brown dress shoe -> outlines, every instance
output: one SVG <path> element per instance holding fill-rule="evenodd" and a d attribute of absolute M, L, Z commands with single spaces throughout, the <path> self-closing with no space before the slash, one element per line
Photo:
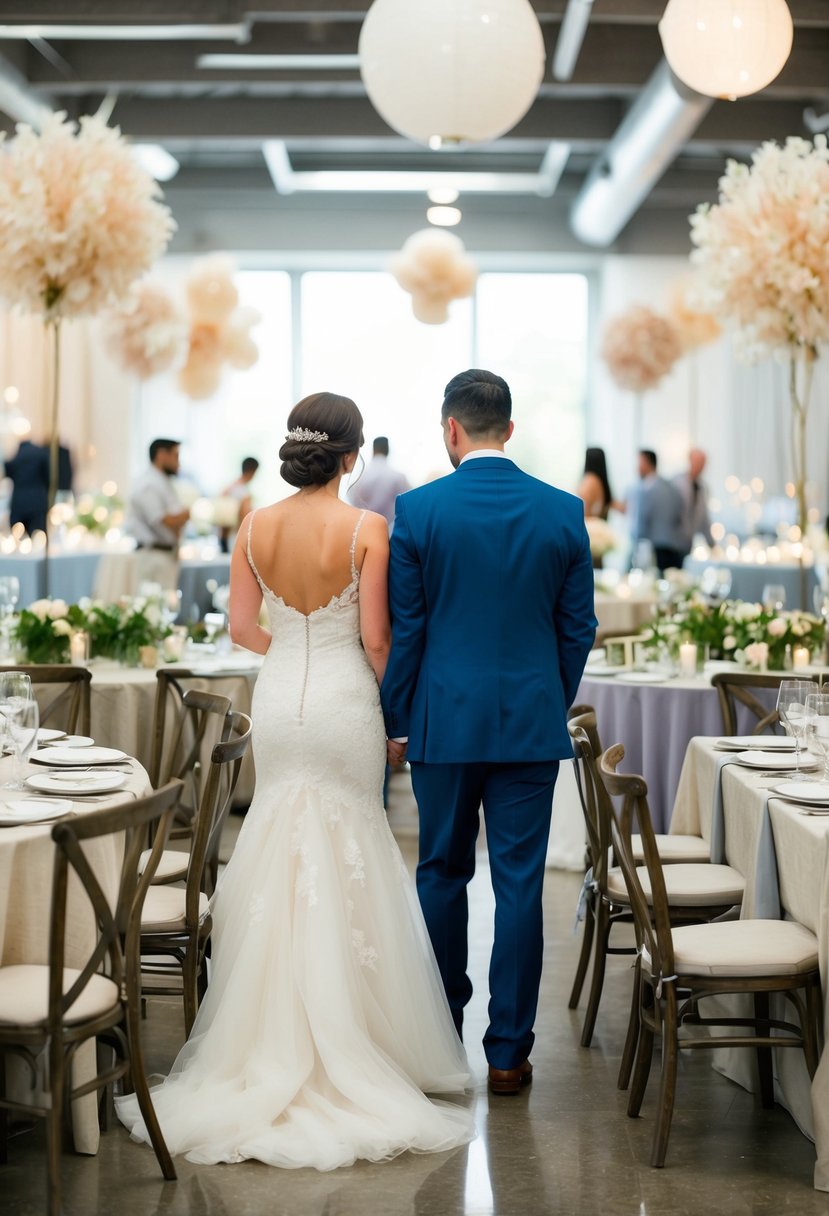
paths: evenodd
<path fill-rule="evenodd" d="M 501 1070 L 490 1066 L 488 1072 L 489 1089 L 494 1094 L 507 1094 L 512 1095 L 520 1092 L 521 1088 L 532 1083 L 533 1065 L 526 1059 L 522 1064 L 512 1069 Z"/>

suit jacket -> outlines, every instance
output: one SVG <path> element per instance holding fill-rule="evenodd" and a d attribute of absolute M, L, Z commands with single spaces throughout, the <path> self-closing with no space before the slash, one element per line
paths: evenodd
<path fill-rule="evenodd" d="M 684 504 L 679 491 L 675 485 L 660 476 L 656 475 L 645 478 L 639 482 L 634 496 L 637 501 L 632 513 L 631 537 L 635 541 L 648 540 L 655 546 L 669 548 L 682 551 L 684 546 Z"/>
<path fill-rule="evenodd" d="M 581 500 L 523 473 L 510 460 L 484 456 L 464 462 L 452 475 L 398 497 L 391 545 L 390 584 L 393 642 L 381 694 L 389 737 L 409 736 L 408 758 L 429 763 L 530 762 L 567 758 L 573 755 L 565 721 L 595 635 L 592 565 Z"/>

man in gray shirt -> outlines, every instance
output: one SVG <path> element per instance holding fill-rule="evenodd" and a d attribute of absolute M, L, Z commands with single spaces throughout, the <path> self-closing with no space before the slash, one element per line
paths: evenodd
<path fill-rule="evenodd" d="M 151 443 L 149 450 L 150 466 L 134 486 L 130 497 L 125 528 L 137 541 L 136 566 L 136 580 L 139 585 L 146 581 L 158 583 L 166 589 L 176 589 L 178 581 L 178 565 L 177 554 L 179 535 L 189 518 L 189 509 L 182 507 L 172 482 L 179 469 L 179 441 L 159 437 Z"/>
<path fill-rule="evenodd" d="M 683 521 L 683 550 L 685 555 L 690 554 L 694 538 L 698 534 L 702 535 L 710 546 L 713 542 L 706 487 L 701 479 L 707 460 L 705 452 L 698 448 L 692 448 L 689 452 L 689 460 L 688 469 L 674 478 L 673 482 L 682 497 L 684 510 Z"/>
<path fill-rule="evenodd" d="M 352 505 L 384 515 L 391 529 L 394 519 L 395 503 L 397 496 L 409 490 L 410 486 L 405 476 L 392 467 L 388 462 L 389 442 L 385 436 L 378 436 L 373 443 L 373 457 L 363 474 L 349 492 L 348 497 Z"/>
<path fill-rule="evenodd" d="M 634 491 L 630 505 L 631 517 L 631 538 L 635 546 L 642 541 L 649 541 L 653 548 L 655 561 L 660 573 L 671 567 L 681 568 L 684 554 L 684 504 L 681 494 L 675 485 L 657 474 L 657 457 L 653 451 L 644 449 L 639 451 L 639 483 Z"/>

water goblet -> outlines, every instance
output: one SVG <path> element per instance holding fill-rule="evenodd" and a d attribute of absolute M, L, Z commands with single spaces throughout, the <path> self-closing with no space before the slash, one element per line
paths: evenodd
<path fill-rule="evenodd" d="M 11 746 L 14 759 L 13 766 L 13 779 L 3 784 L 4 789 L 22 790 L 26 788 L 24 780 L 30 755 L 36 747 L 39 724 L 39 709 L 36 701 L 20 698 L 11 698 L 4 706 L 5 725 L 8 739 Z"/>
<path fill-rule="evenodd" d="M 809 748 L 822 757 L 823 765 L 821 780 L 829 783 L 829 693 L 809 693 L 806 698 L 805 706 L 806 724 L 806 736 Z"/>
<path fill-rule="evenodd" d="M 780 584 L 765 584 L 762 590 L 761 599 L 764 608 L 768 611 L 781 611 L 785 608 L 786 602 L 786 590 L 784 585 Z"/>
<path fill-rule="evenodd" d="M 786 730 L 795 740 L 795 779 L 800 779 L 800 756 L 801 740 L 806 727 L 806 699 L 808 695 L 818 693 L 819 689 L 815 681 L 796 679 L 785 679 L 780 682 L 776 705 L 780 720 Z"/>
<path fill-rule="evenodd" d="M 33 699 L 31 678 L 29 674 L 21 671 L 9 671 L 0 673 L 0 704 L 13 699 L 22 699 L 29 700 Z"/>

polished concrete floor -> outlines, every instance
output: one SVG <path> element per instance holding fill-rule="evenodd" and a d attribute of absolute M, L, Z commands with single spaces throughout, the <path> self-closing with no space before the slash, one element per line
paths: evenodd
<path fill-rule="evenodd" d="M 163 1183 L 151 1150 L 132 1143 L 120 1125 L 111 1122 L 95 1159 L 64 1155 L 63 1175 L 67 1216 L 153 1216 L 463 1216 L 697 1216 L 721 1212 L 733 1216 L 829 1213 L 829 1195 L 812 1190 L 813 1147 L 782 1108 L 764 1112 L 752 1096 L 714 1072 L 705 1052 L 681 1059 L 677 1101 L 666 1169 L 653 1171 L 648 1165 L 656 1092 L 656 1060 L 641 1118 L 632 1121 L 625 1114 L 626 1097 L 615 1088 L 619 1054 L 626 1024 L 630 979 L 628 959 L 612 959 L 592 1048 L 578 1046 L 582 1011 L 570 1012 L 566 1004 L 581 939 L 572 932 L 579 876 L 550 870 L 545 893 L 546 961 L 537 1028 L 534 1085 L 517 1097 L 490 1098 L 485 1087 L 485 1063 L 480 1042 L 486 1018 L 486 979 L 492 904 L 483 849 L 471 896 L 473 999 L 467 1014 L 465 1039 L 477 1083 L 473 1097 L 479 1135 L 469 1147 L 448 1154 L 420 1156 L 407 1154 L 385 1165 L 361 1164 L 329 1174 L 277 1170 L 255 1163 L 208 1167 L 177 1161 L 178 1183 Z M 42 1129 L 38 1127 L 11 1140 L 8 1165 L 0 1167 L 0 1215 L 37 1216 L 44 1211 L 45 1186 Z M 167 999 L 150 1000 L 146 1031 L 148 1070 L 161 1073 L 169 1066 L 183 1038 L 180 1011 Z M 413 864 L 416 850 L 416 821 L 405 775 L 399 775 L 392 788 L 390 818 L 407 859 Z"/>

